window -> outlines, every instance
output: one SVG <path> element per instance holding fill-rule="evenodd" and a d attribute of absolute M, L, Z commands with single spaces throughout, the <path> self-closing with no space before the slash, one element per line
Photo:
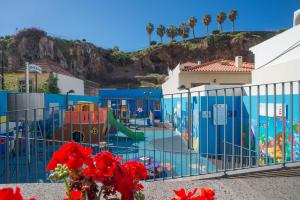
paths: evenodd
<path fill-rule="evenodd" d="M 26 92 L 26 85 L 25 80 L 19 80 L 18 83 L 18 91 L 21 92 Z M 32 90 L 33 88 L 32 89 L 33 81 L 31 80 L 29 80 L 29 92 L 30 92 L 34 91 Z"/>
<path fill-rule="evenodd" d="M 158 100 L 154 100 L 154 109 L 155 111 L 159 111 L 160 109 L 160 101 Z"/>

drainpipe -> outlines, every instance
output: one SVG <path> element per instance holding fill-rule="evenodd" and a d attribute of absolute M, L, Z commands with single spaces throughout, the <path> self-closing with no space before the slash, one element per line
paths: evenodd
<path fill-rule="evenodd" d="M 25 75 L 26 89 L 26 93 L 29 93 L 29 64 L 30 63 L 26 62 L 26 68 Z"/>
<path fill-rule="evenodd" d="M 3 91 L 5 89 L 4 82 L 4 55 L 3 50 L 0 50 L 1 58 L 1 85 Z"/>

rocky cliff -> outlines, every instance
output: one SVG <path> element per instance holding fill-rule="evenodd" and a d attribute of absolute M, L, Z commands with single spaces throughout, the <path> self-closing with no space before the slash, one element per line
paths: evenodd
<path fill-rule="evenodd" d="M 0 37 L 0 43 L 1 47 L 4 51 L 4 63 L 6 70 L 13 71 L 16 67 L 24 65 L 26 61 L 31 62 L 38 61 L 42 59 L 48 59 L 58 64 L 76 76 L 80 78 L 86 79 L 100 83 L 103 87 L 136 87 L 143 86 L 148 87 L 157 86 L 161 83 L 169 68 L 173 68 L 180 62 L 190 61 L 195 62 L 199 61 L 204 62 L 221 58 L 232 59 L 237 55 L 243 56 L 245 61 L 253 62 L 253 56 L 249 50 L 250 47 L 259 43 L 277 34 L 277 32 L 248 32 L 226 33 L 195 39 L 184 42 L 175 42 L 153 45 L 146 49 L 139 51 L 127 53 L 118 50 L 118 48 L 108 49 L 99 48 L 94 45 L 83 40 L 66 40 L 50 36 L 46 32 L 32 28 L 23 30 L 12 36 Z"/>

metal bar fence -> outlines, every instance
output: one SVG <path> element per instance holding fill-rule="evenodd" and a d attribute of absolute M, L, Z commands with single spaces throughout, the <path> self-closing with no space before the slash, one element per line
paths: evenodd
<path fill-rule="evenodd" d="M 154 99 L 148 94 L 136 99 L 100 99 L 110 111 L 106 113 L 91 109 L 83 110 L 80 106 L 79 110 L 73 109 L 78 105 L 72 105 L 67 108 L 55 107 L 30 108 L 21 110 L 10 110 L 0 114 L 6 118 L 0 125 L 0 183 L 43 182 L 49 182 L 45 169 L 52 155 L 61 145 L 72 140 L 92 148 L 95 153 L 106 149 L 122 157 L 124 162 L 131 160 L 139 161 L 147 166 L 149 180 L 157 180 L 222 172 L 226 174 L 228 171 L 279 164 L 285 166 L 287 162 L 299 162 L 300 158 L 299 146 L 300 81 L 294 82 L 239 86 L 231 88 L 222 88 L 200 91 L 194 91 L 186 90 L 179 93 L 162 95 L 161 99 Z M 111 111 L 112 115 L 107 113 Z"/>

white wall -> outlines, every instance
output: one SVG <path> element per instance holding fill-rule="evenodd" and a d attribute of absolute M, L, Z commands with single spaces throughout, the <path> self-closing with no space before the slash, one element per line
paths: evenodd
<path fill-rule="evenodd" d="M 172 75 L 169 78 L 166 82 L 162 84 L 162 88 L 163 92 L 164 95 L 168 94 L 179 93 L 183 93 L 177 89 L 180 85 L 184 85 L 189 88 L 190 88 L 192 83 L 204 83 L 211 84 L 211 86 L 215 88 L 215 87 L 219 88 L 217 84 L 228 84 L 220 86 L 220 88 L 229 87 L 233 84 L 238 85 L 240 84 L 251 83 L 251 73 L 221 73 L 213 72 L 215 73 L 209 72 L 181 72 L 175 68 Z M 212 82 L 216 79 L 216 83 Z M 193 88 L 198 88 L 199 91 L 199 87 L 195 87 Z"/>
<path fill-rule="evenodd" d="M 249 49 L 255 54 L 255 68 L 257 68 L 265 64 L 269 61 L 273 59 L 287 49 L 298 41 L 300 41 L 300 27 L 299 25 L 292 28 L 261 43 Z M 292 51 L 269 64 L 269 65 L 273 65 L 286 62 L 295 59 L 299 58 L 300 48 L 298 47 Z"/>
<path fill-rule="evenodd" d="M 169 76 L 167 80 L 162 84 L 162 91 L 164 95 L 166 94 L 170 94 L 174 93 L 179 92 L 177 88 L 180 86 L 179 83 L 180 64 L 179 64 L 171 71 L 169 71 Z"/>
<path fill-rule="evenodd" d="M 299 53 L 299 59 L 293 60 L 286 62 L 278 64 L 267 66 L 257 70 L 252 71 L 252 83 L 255 84 L 272 83 L 283 82 L 292 81 L 296 81 L 300 80 L 300 51 Z"/>
<path fill-rule="evenodd" d="M 75 95 L 84 95 L 84 81 L 80 79 L 73 77 L 60 74 L 56 74 L 56 75 L 58 79 L 58 88 L 60 89 L 61 93 L 61 94 L 65 94 L 71 89 L 75 91 L 76 92 L 72 94 Z"/>
<path fill-rule="evenodd" d="M 282 53 L 298 42 L 300 43 L 300 24 L 258 45 L 249 49 L 255 54 L 255 70 L 252 71 L 252 83 L 257 84 L 277 82 L 291 81 L 300 80 L 300 46 L 295 47 L 286 53 L 279 57 Z M 271 62 L 270 61 L 272 60 L 277 57 L 279 58 Z M 266 63 L 270 62 L 269 64 Z"/>

